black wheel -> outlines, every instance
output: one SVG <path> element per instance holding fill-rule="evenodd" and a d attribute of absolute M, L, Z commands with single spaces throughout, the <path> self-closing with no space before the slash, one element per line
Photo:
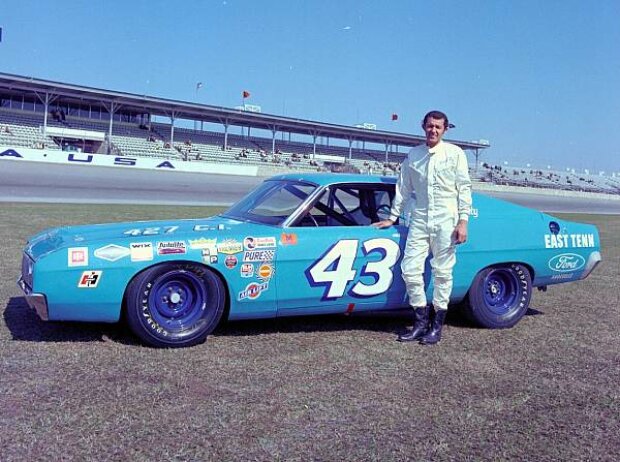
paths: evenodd
<path fill-rule="evenodd" d="M 532 290 L 531 275 L 525 266 L 514 263 L 500 266 L 485 268 L 476 275 L 464 304 L 465 312 L 472 321 L 484 327 L 496 329 L 512 327 L 523 317 L 529 306 Z"/>
<path fill-rule="evenodd" d="M 137 275 L 130 283 L 127 289 L 126 302 L 128 323 L 134 334 L 147 344 L 156 347 L 186 347 L 204 342 L 208 334 L 214 330 L 221 318 L 225 305 L 225 290 L 221 281 L 213 272 L 198 264 L 177 262 L 154 266 Z"/>

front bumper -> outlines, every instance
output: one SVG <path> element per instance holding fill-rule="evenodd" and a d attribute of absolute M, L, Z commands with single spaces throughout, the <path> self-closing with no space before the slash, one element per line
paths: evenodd
<path fill-rule="evenodd" d="M 46 298 L 44 294 L 35 293 L 31 292 L 30 288 L 27 286 L 22 277 L 20 277 L 17 284 L 21 289 L 24 293 L 26 301 L 30 308 L 34 309 L 40 318 L 45 321 L 49 321 L 48 307 Z"/>

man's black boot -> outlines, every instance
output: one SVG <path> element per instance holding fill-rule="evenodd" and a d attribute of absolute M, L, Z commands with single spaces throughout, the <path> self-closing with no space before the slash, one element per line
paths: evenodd
<path fill-rule="evenodd" d="M 440 310 L 435 310 L 432 322 L 428 333 L 420 338 L 420 343 L 426 345 L 430 345 L 438 343 L 441 339 L 441 334 L 447 311 L 447 309 L 442 309 Z"/>
<path fill-rule="evenodd" d="M 430 306 L 425 306 L 423 307 L 418 307 L 414 308 L 414 324 L 412 330 L 398 336 L 398 341 L 404 342 L 413 341 L 419 339 L 427 333 L 429 328 L 429 318 Z"/>

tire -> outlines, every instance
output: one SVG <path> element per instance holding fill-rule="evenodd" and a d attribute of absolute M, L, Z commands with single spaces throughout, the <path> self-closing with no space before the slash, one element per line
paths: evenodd
<path fill-rule="evenodd" d="M 128 285 L 126 298 L 127 320 L 132 332 L 146 344 L 154 347 L 167 348 L 186 347 L 203 343 L 208 335 L 215 329 L 221 318 L 225 307 L 225 289 L 219 277 L 199 264 L 175 262 L 158 265 L 148 269 L 137 275 Z"/>
<path fill-rule="evenodd" d="M 485 268 L 478 273 L 474 279 L 469 291 L 464 306 L 467 316 L 475 323 L 483 327 L 494 329 L 509 328 L 518 323 L 528 310 L 532 292 L 532 283 L 529 271 L 524 265 L 513 263 L 504 265 Z"/>

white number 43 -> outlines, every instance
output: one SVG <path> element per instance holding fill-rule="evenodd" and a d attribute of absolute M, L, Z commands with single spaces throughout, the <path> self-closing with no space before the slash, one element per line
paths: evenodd
<path fill-rule="evenodd" d="M 349 282 L 356 278 L 357 273 L 353 266 L 357 256 L 358 240 L 354 239 L 347 239 L 339 241 L 326 252 L 322 257 L 307 269 L 306 274 L 311 286 L 322 286 L 326 288 L 323 299 L 335 299 L 343 296 Z M 375 238 L 363 242 L 362 250 L 365 257 L 376 251 L 382 257 L 377 261 L 368 261 L 359 272 L 360 277 L 365 276 L 371 276 L 375 279 L 370 285 L 358 280 L 350 290 L 350 294 L 359 297 L 370 297 L 386 292 L 391 285 L 393 278 L 392 268 L 400 257 L 400 249 L 398 243 L 386 238 Z"/>

